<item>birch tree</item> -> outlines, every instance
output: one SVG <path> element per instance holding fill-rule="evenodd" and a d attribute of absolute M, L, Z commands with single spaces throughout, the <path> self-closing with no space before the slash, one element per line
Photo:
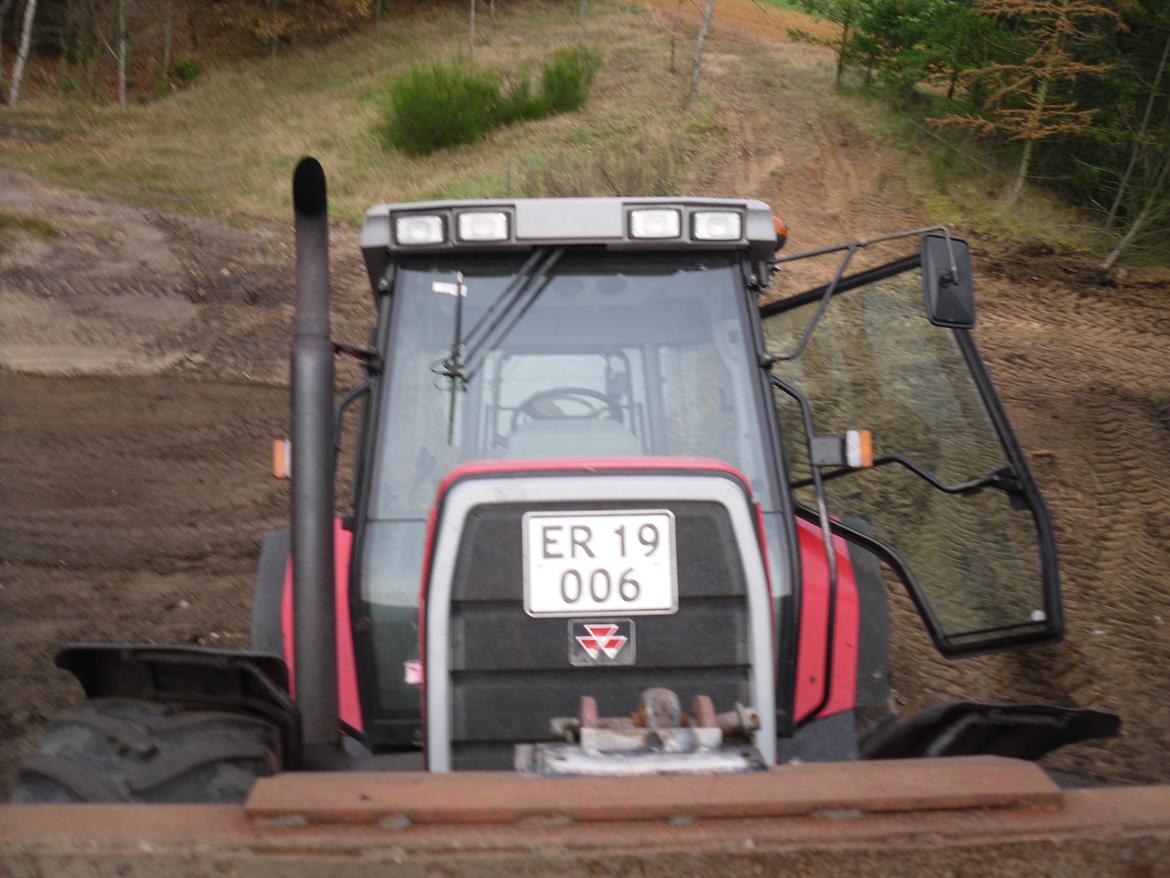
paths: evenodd
<path fill-rule="evenodd" d="M 708 35 L 713 14 L 715 0 L 708 0 L 704 10 L 696 43 L 695 53 L 692 61 L 691 80 L 690 88 L 684 102 L 684 107 L 689 106 L 697 93 L 701 74 L 702 51 Z"/>
<path fill-rule="evenodd" d="M 37 0 L 26 0 L 18 52 L 14 65 L 7 100 L 8 106 L 16 106 L 19 99 L 20 91 L 30 48 L 32 29 L 37 7 Z"/>
<path fill-rule="evenodd" d="M 174 0 L 165 0 L 164 21 L 163 49 L 161 61 L 161 75 L 165 77 L 169 74 L 171 63 L 171 56 L 173 37 L 173 24 Z"/>
<path fill-rule="evenodd" d="M 1110 271 L 1125 252 L 1131 249 L 1145 238 L 1155 234 L 1165 234 L 1170 217 L 1170 144 L 1164 142 L 1157 155 L 1142 155 L 1135 164 L 1138 176 L 1128 191 L 1129 223 L 1113 248 L 1103 261 L 1101 267 L 1102 271 Z"/>
<path fill-rule="evenodd" d="M 1168 31 L 1167 39 L 1158 63 L 1155 75 L 1129 157 L 1128 162 L 1109 210 L 1104 227 L 1106 232 L 1111 230 L 1127 193 L 1127 189 L 1143 148 L 1156 100 L 1170 53 L 1170 31 Z"/>
<path fill-rule="evenodd" d="M 127 20 L 127 6 L 128 0 L 117 0 L 116 49 L 118 104 L 123 108 L 127 106 L 127 57 L 128 49 Z"/>

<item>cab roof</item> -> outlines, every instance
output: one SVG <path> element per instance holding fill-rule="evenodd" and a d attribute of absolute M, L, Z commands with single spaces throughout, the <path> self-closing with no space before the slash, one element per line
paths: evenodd
<path fill-rule="evenodd" d="M 658 251 L 703 249 L 746 250 L 754 263 L 772 257 L 779 243 L 770 208 L 760 200 L 675 197 L 598 197 L 594 198 L 531 198 L 488 200 L 460 200 L 378 204 L 367 210 L 362 231 L 361 244 L 371 284 L 376 289 L 395 254 L 434 252 L 480 252 L 521 251 L 540 246 L 599 245 L 609 249 Z M 639 210 L 673 211 L 678 215 L 677 234 L 669 237 L 638 237 L 632 225 L 632 215 Z M 716 240 L 696 238 L 696 214 L 727 212 L 739 215 L 739 237 Z M 459 233 L 461 216 L 486 213 L 503 214 L 501 237 L 496 240 L 464 240 Z M 397 232 L 400 219 L 436 217 L 439 224 L 436 240 L 426 243 L 406 243 Z"/>

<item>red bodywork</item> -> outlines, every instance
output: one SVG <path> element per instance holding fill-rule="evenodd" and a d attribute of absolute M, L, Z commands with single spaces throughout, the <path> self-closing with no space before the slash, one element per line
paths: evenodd
<path fill-rule="evenodd" d="M 827 571 L 820 529 L 798 518 L 796 524 L 801 564 L 800 634 L 795 701 L 797 721 L 804 719 L 823 698 L 829 592 Z M 545 460 L 472 461 L 454 468 L 440 483 L 428 518 L 427 541 L 420 587 L 420 617 L 425 611 L 425 597 L 436 519 L 442 498 L 456 480 L 472 476 L 530 472 L 575 472 L 637 470 L 698 470 L 724 472 L 748 486 L 746 477 L 730 465 L 709 458 L 601 458 L 569 461 Z M 855 703 L 859 621 L 857 585 L 846 541 L 834 536 L 838 576 L 831 697 L 818 715 L 824 717 L 852 709 Z M 334 532 L 339 711 L 342 724 L 360 733 L 363 727 L 355 663 L 350 613 L 349 572 L 354 535 L 336 518 Z M 285 660 L 289 668 L 290 687 L 295 695 L 292 601 L 292 560 L 286 565 L 281 614 Z M 756 503 L 757 528 L 766 571 L 771 568 L 763 540 L 762 512 Z M 420 623 L 420 639 L 426 626 Z M 420 642 L 420 656 L 426 646 Z"/>

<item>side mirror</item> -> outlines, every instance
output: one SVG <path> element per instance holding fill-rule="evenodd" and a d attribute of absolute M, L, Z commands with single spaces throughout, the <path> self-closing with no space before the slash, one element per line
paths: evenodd
<path fill-rule="evenodd" d="M 971 329 L 975 324 L 975 306 L 969 244 L 965 240 L 954 237 L 947 238 L 940 234 L 923 235 L 921 260 L 927 316 L 932 324 L 948 328 Z"/>

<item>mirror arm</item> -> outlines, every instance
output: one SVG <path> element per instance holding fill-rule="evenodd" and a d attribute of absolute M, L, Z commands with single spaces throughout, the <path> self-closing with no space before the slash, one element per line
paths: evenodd
<path fill-rule="evenodd" d="M 974 494 L 985 488 L 994 488 L 1010 494 L 1022 492 L 1023 488 L 1010 465 L 983 476 L 973 478 L 954 484 L 948 484 L 909 458 L 899 454 L 883 456 L 874 460 L 873 468 L 889 464 L 899 464 L 924 480 L 943 493 L 954 495 Z M 840 468 L 819 476 L 822 482 L 831 480 L 860 470 L 850 468 Z M 806 487 L 814 483 L 814 479 L 809 478 L 790 482 L 789 487 L 793 490 Z"/>

